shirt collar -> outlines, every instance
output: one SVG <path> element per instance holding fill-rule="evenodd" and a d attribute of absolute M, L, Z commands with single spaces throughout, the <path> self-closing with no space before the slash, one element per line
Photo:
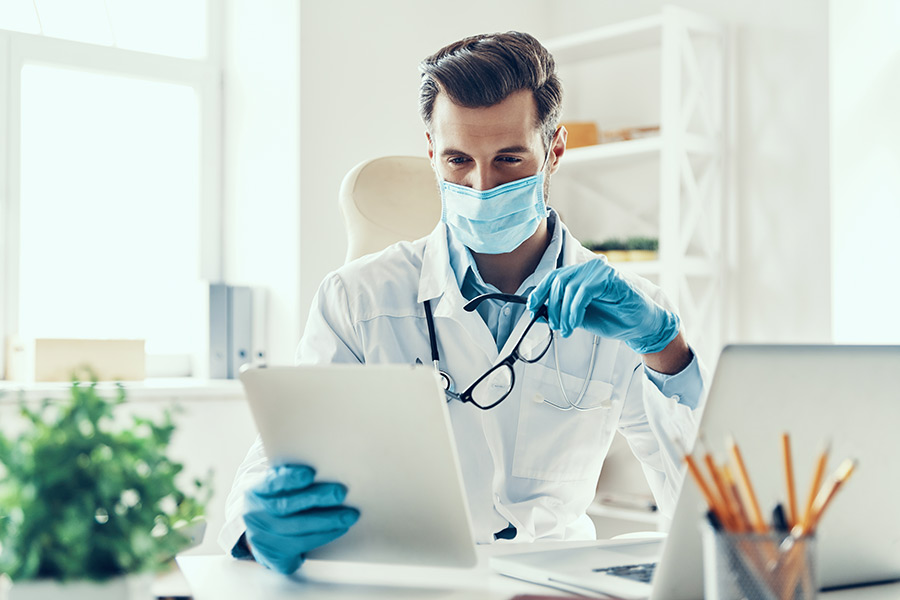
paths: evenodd
<path fill-rule="evenodd" d="M 470 250 L 459 241 L 448 228 L 447 233 L 447 238 L 450 267 L 460 290 L 464 289 L 464 285 L 468 283 L 480 294 L 499 291 L 494 286 L 485 282 L 481 276 Z M 548 228 L 551 232 L 551 239 L 535 271 L 524 280 L 517 293 L 525 296 L 551 271 L 560 266 L 563 253 L 563 229 L 556 213 L 553 209 L 549 207 L 547 219 Z"/>

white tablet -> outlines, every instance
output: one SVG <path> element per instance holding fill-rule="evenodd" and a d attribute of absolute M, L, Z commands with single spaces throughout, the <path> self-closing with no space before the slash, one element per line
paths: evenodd
<path fill-rule="evenodd" d="M 299 463 L 315 467 L 318 481 L 338 481 L 349 487 L 345 503 L 360 510 L 360 519 L 343 537 L 308 554 L 310 558 L 349 561 L 456 567 L 474 567 L 476 559 L 469 513 L 444 394 L 433 369 L 422 366 L 386 365 L 331 365 L 313 366 L 250 368 L 240 374 L 270 464 Z"/>

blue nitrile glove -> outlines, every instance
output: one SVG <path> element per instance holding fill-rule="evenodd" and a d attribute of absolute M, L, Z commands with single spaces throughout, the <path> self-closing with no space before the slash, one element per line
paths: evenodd
<path fill-rule="evenodd" d="M 306 552 L 335 540 L 344 534 L 359 519 L 359 511 L 342 505 L 347 492 L 346 487 L 338 483 L 314 483 L 315 471 L 310 467 L 303 465 L 281 465 L 269 469 L 266 478 L 246 494 L 247 510 L 244 516 L 247 540 L 254 559 L 267 567 L 285 574 L 294 573 L 303 561 Z"/>
<path fill-rule="evenodd" d="M 529 296 L 527 307 L 534 314 L 542 305 L 547 304 L 549 326 L 567 338 L 576 328 L 581 327 L 598 336 L 623 340 L 639 355 L 662 351 L 679 333 L 681 319 L 674 313 L 666 310 L 633 286 L 602 257 L 584 263 L 556 269 L 547 275 Z"/>

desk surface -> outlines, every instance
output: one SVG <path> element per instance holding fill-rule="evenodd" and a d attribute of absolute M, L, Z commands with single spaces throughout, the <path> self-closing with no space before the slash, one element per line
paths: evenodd
<path fill-rule="evenodd" d="M 545 597 L 572 597 L 561 591 L 508 578 L 491 571 L 487 564 L 489 556 L 524 550 L 513 545 L 479 547 L 479 566 L 471 570 L 391 566 L 308 560 L 297 575 L 288 578 L 249 561 L 239 561 L 223 556 L 186 556 L 177 558 L 178 563 L 195 600 L 269 600 L 315 598 L 334 600 L 380 599 L 505 600 Z M 877 600 L 900 599 L 900 583 L 839 591 L 819 595 L 825 600 Z M 158 595 L 165 591 L 156 586 Z M 173 589 L 167 594 L 176 595 Z"/>

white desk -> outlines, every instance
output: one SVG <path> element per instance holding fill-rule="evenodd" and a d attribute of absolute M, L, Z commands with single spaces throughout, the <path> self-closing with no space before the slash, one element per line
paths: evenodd
<path fill-rule="evenodd" d="M 309 560 L 301 568 L 302 575 L 287 578 L 250 561 L 237 561 L 224 556 L 187 556 L 176 559 L 195 600 L 269 600 L 319 598 L 330 600 L 407 599 L 438 600 L 511 600 L 519 596 L 571 597 L 564 592 L 504 577 L 487 568 L 487 557 L 498 553 L 524 551 L 511 545 L 479 547 L 479 566 L 471 570 L 403 567 L 332 562 Z M 888 585 L 859 588 L 819 595 L 824 600 L 877 600 L 900 599 L 900 582 Z M 157 586 L 158 595 L 163 591 Z M 169 594 L 178 595 L 173 589 Z"/>

